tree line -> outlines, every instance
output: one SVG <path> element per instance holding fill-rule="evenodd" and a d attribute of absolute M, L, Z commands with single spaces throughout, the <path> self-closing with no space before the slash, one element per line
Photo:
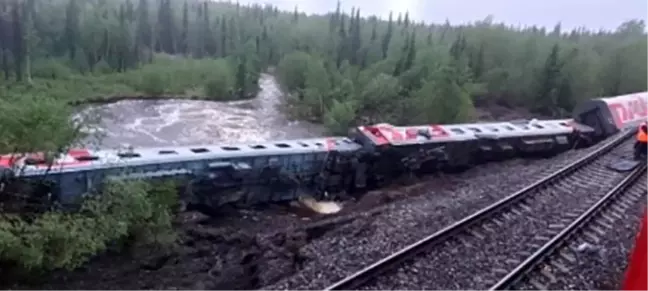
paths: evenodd
<path fill-rule="evenodd" d="M 224 87 L 240 96 L 254 92 L 259 73 L 269 67 L 277 67 L 276 75 L 283 87 L 290 95 L 291 112 L 296 116 L 326 123 L 334 131 L 345 130 L 351 123 L 384 121 L 398 123 L 427 122 L 458 122 L 472 118 L 475 104 L 490 102 L 514 106 L 525 106 L 543 114 L 557 116 L 570 111 L 582 99 L 646 90 L 646 35 L 644 21 L 634 20 L 622 24 L 614 31 L 593 31 L 582 28 L 564 32 L 559 23 L 552 29 L 533 26 L 517 27 L 494 22 L 492 16 L 469 25 L 431 24 L 412 21 L 407 13 L 380 19 L 374 16 L 363 17 L 360 8 L 342 12 L 339 3 L 336 11 L 322 15 L 307 16 L 299 11 L 285 12 L 271 6 L 249 5 L 193 0 L 70 0 L 11 0 L 0 2 L 0 37 L 4 78 L 31 82 L 35 64 L 44 59 L 56 58 L 82 75 L 97 71 L 111 73 L 132 70 L 152 62 L 157 52 L 179 57 L 225 59 L 231 70 L 213 70 L 214 77 L 206 91 L 218 92 Z"/>

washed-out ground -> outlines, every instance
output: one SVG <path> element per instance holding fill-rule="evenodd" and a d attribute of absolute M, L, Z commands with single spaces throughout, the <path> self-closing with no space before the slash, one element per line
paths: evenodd
<path fill-rule="evenodd" d="M 32 288 L 53 289 L 319 289 L 400 248 L 501 198 L 592 150 L 587 149 L 563 154 L 550 160 L 523 161 L 517 160 L 485 165 L 454 175 L 437 175 L 368 193 L 356 201 L 347 201 L 342 204 L 342 211 L 333 215 L 317 214 L 293 205 L 278 205 L 257 209 L 233 209 L 219 218 L 210 218 L 198 213 L 183 213 L 177 217 L 176 224 L 180 237 L 177 247 L 170 252 L 161 253 L 153 250 L 140 250 L 133 254 L 104 254 L 75 272 L 57 272 L 26 284 L 14 285 L 14 289 Z M 281 101 L 279 89 L 272 76 L 264 74 L 260 81 L 262 90 L 258 98 L 247 101 L 220 103 L 197 101 L 126 101 L 85 109 L 98 111 L 105 119 L 98 130 L 105 134 L 102 144 L 109 147 L 127 144 L 138 146 L 182 145 L 227 142 L 246 142 L 318 136 L 324 131 L 321 127 L 303 122 L 290 122 L 275 108 Z M 480 112 L 480 118 L 486 120 L 506 120 L 526 117 L 525 112 L 494 106 Z"/>

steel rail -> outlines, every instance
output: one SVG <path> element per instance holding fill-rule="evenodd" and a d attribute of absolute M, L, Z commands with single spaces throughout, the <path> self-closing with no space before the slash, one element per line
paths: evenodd
<path fill-rule="evenodd" d="M 395 252 L 325 288 L 324 290 L 355 290 L 372 279 L 377 277 L 388 271 L 393 269 L 402 263 L 411 259 L 417 255 L 438 244 L 445 241 L 469 227 L 498 213 L 519 201 L 521 201 L 530 194 L 543 187 L 550 184 L 559 179 L 568 175 L 600 158 L 627 140 L 633 133 L 633 131 L 626 131 L 621 133 L 611 141 L 607 142 L 604 146 L 551 174 L 500 200 L 432 234 Z"/>
<path fill-rule="evenodd" d="M 645 182 L 638 180 L 646 170 L 646 164 L 642 164 L 633 170 L 630 175 L 626 177 L 592 206 L 548 242 L 541 247 L 534 253 L 490 288 L 488 290 L 507 290 L 526 275 L 530 271 L 540 263 L 558 247 L 585 225 L 599 212 L 605 208 L 603 207 L 621 196 L 628 188 L 636 183 Z"/>

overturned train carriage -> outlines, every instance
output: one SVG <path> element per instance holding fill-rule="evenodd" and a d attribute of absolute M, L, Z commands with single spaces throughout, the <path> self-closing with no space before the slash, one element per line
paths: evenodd
<path fill-rule="evenodd" d="M 636 126 L 641 122 L 646 120 L 648 113 L 648 92 L 640 92 L 636 93 L 628 94 L 613 97 L 597 98 L 588 100 L 580 104 L 574 109 L 572 117 L 578 123 L 587 125 L 591 127 L 595 130 L 593 137 L 597 140 L 605 138 L 616 133 L 622 129 Z"/>
<path fill-rule="evenodd" d="M 584 125 L 575 126 L 572 120 L 538 120 L 510 122 L 464 124 L 450 125 L 433 125 L 398 127 L 387 124 L 359 127 L 354 133 L 354 137 L 367 151 L 373 153 L 375 162 L 371 166 L 371 176 L 386 179 L 408 172 L 427 172 L 431 171 L 461 169 L 485 162 L 496 161 L 517 157 L 531 157 L 535 156 L 546 157 L 571 149 L 578 144 L 584 137 L 593 133 L 593 129 Z"/>
<path fill-rule="evenodd" d="M 30 196 L 47 197 L 48 202 L 57 201 L 63 204 L 75 204 L 81 195 L 101 188 L 106 179 L 134 179 L 138 178 L 155 179 L 173 178 L 181 182 L 181 196 L 186 202 L 200 205 L 204 208 L 217 208 L 222 205 L 232 203 L 245 205 L 266 202 L 294 200 L 302 191 L 315 196 L 328 192 L 340 192 L 356 184 L 353 168 L 362 168 L 354 166 L 359 146 L 345 137 L 284 141 L 242 145 L 217 145 L 193 147 L 179 147 L 151 148 L 125 151 L 109 150 L 90 151 L 86 150 L 72 150 L 49 163 L 42 156 L 35 154 L 18 157 L 0 156 L 0 166 L 6 170 L 3 181 L 3 197 L 15 197 L 14 193 L 26 190 L 13 185 L 49 185 Z"/>

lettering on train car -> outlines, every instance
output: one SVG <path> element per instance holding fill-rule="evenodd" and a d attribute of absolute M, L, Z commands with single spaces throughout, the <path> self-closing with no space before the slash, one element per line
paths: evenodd
<path fill-rule="evenodd" d="M 441 126 L 437 125 L 430 125 L 429 128 L 408 128 L 405 130 L 406 140 L 413 140 L 417 139 L 418 136 L 422 134 L 428 135 L 430 139 L 433 138 L 444 137 L 448 136 L 448 134 Z"/>
<path fill-rule="evenodd" d="M 393 141 L 402 141 L 404 138 L 402 134 L 396 129 L 393 126 L 389 125 L 378 125 L 376 126 L 380 131 L 388 140 Z"/>
<path fill-rule="evenodd" d="M 627 100 L 615 102 L 609 102 L 609 107 L 614 119 L 614 122 L 618 128 L 622 128 L 628 123 L 640 120 L 646 119 L 648 112 L 646 98 L 641 95 L 634 95 L 631 100 Z"/>

